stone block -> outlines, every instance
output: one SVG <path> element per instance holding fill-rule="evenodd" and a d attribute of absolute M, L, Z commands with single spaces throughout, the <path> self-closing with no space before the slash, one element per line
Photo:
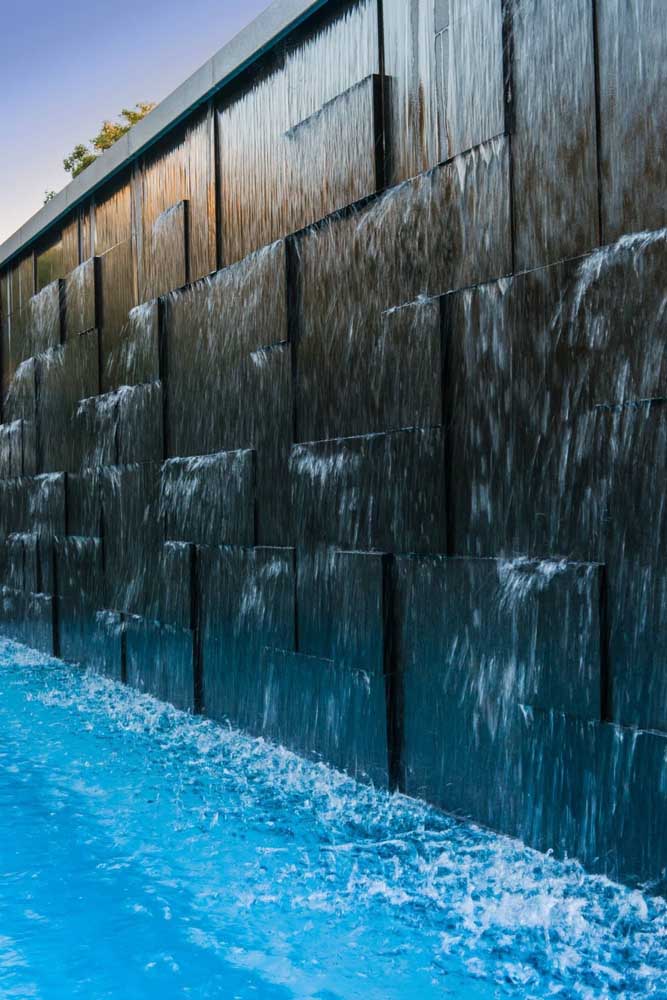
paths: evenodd
<path fill-rule="evenodd" d="M 600 243 L 597 172 L 595 72 L 593 6 L 586 0 L 573 0 L 566 6 L 555 0 L 523 0 L 513 3 L 513 109 L 515 128 L 512 140 L 515 231 L 515 263 L 517 271 L 532 268 L 586 252 Z"/>
<path fill-rule="evenodd" d="M 87 468 L 78 473 L 68 473 L 66 479 L 66 501 L 67 518 L 66 531 L 68 535 L 93 537 L 102 538 L 102 499 L 101 495 L 100 470 L 96 468 Z"/>
<path fill-rule="evenodd" d="M 106 599 L 102 607 L 155 619 L 159 588 L 159 560 L 162 537 L 159 515 L 160 466 L 156 464 L 146 463 L 127 466 L 109 467 L 100 470 L 106 577 Z"/>
<path fill-rule="evenodd" d="M 644 0 L 636 4 L 620 0 L 607 0 L 596 5 L 599 54 L 600 148 L 602 190 L 603 242 L 610 243 L 627 233 L 658 229 L 667 225 L 667 208 L 664 195 L 664 181 L 666 157 L 664 138 L 667 131 L 667 71 L 665 67 L 665 52 L 667 48 L 667 27 L 662 0 Z"/>
<path fill-rule="evenodd" d="M 410 329 L 411 345 L 401 340 L 401 328 L 387 327 L 386 311 L 411 301 L 506 274 L 512 270 L 509 212 L 509 161 L 506 140 L 495 140 L 391 191 L 371 205 L 308 232 L 298 241 L 300 296 L 297 366 L 297 440 L 316 440 L 388 430 L 404 417 L 402 401 L 391 396 L 400 377 L 410 395 L 407 405 L 421 421 L 430 404 L 439 341 L 433 331 L 436 305 L 424 306 L 423 312 L 394 318 L 396 322 L 416 320 L 418 329 Z M 425 401 L 412 398 L 413 354 L 404 371 L 401 367 L 411 346 L 417 358 L 416 368 L 424 371 L 430 388 Z"/>
<path fill-rule="evenodd" d="M 145 234 L 151 246 L 145 246 L 143 254 L 142 293 L 141 298 L 145 300 L 158 297 L 185 285 L 189 279 L 188 200 L 182 200 L 161 213 L 155 220 L 149 234 Z"/>
<path fill-rule="evenodd" d="M 125 622 L 127 681 L 129 685 L 187 711 L 195 711 L 195 640 L 193 631 L 163 625 L 130 615 Z"/>
<path fill-rule="evenodd" d="M 100 344 L 103 372 L 107 359 L 116 346 L 127 323 L 130 312 L 137 304 L 136 276 L 132 241 L 128 240 L 117 244 L 99 257 L 99 288 L 101 321 L 100 336 Z M 108 390 L 116 386 L 105 385 Z"/>
<path fill-rule="evenodd" d="M 153 300 L 130 309 L 126 322 L 118 330 L 115 322 L 111 321 L 108 327 L 103 325 L 101 336 L 102 372 L 101 388 L 103 392 L 109 392 L 124 386 L 130 386 L 159 381 L 160 375 L 158 313 L 158 303 Z"/>
<path fill-rule="evenodd" d="M 457 811 L 510 833 L 521 820 L 521 798 L 503 800 L 504 789 L 521 788 L 520 725 L 526 700 L 587 720 L 599 720 L 602 664 L 598 568 L 560 564 L 527 564 L 496 559 L 397 558 L 394 597 L 395 655 L 401 680 L 398 711 L 401 720 L 403 780 L 408 793 L 424 796 L 447 810 Z"/>
<path fill-rule="evenodd" d="M 162 623 L 185 629 L 195 629 L 196 548 L 194 544 L 183 542 L 166 542 L 161 548 L 160 581 L 160 589 L 158 613 L 158 620 Z"/>
<path fill-rule="evenodd" d="M 257 709 L 258 733 L 289 747 L 297 752 L 318 758 L 360 780 L 367 780 L 385 788 L 388 781 L 387 727 L 384 678 L 329 661 L 292 652 L 269 649 L 264 651 Z"/>
<path fill-rule="evenodd" d="M 609 485 L 605 526 L 605 559 L 607 566 L 609 641 L 609 698 L 608 711 L 610 720 L 625 725 L 667 732 L 667 676 L 663 667 L 667 651 L 667 515 L 665 501 L 664 471 L 667 465 L 667 409 L 660 403 L 614 408 L 602 413 L 598 430 L 605 447 L 604 475 Z"/>
<path fill-rule="evenodd" d="M 38 381 L 37 410 L 38 418 L 39 467 L 42 472 L 63 471 L 76 471 L 82 442 L 72 435 L 72 421 L 80 400 L 96 395 L 99 389 L 99 349 L 97 332 L 92 332 L 67 341 L 63 346 L 40 357 L 37 365 Z"/>
<path fill-rule="evenodd" d="M 443 429 L 433 428 L 326 441 L 294 446 L 289 460 L 293 512 L 300 542 L 309 545 L 325 543 L 347 548 L 410 552 L 446 551 L 445 468 Z"/>
<path fill-rule="evenodd" d="M 245 450 L 191 458 L 171 459 L 162 465 L 160 488 L 160 514 L 164 522 L 165 537 L 172 540 L 194 542 L 201 545 L 238 544 L 252 545 L 255 538 L 255 459 L 253 451 Z"/>
<path fill-rule="evenodd" d="M 73 270 L 66 278 L 64 282 L 65 317 L 65 337 L 69 339 L 97 328 L 97 293 L 99 262 L 99 258 L 91 257 Z"/>
<path fill-rule="evenodd" d="M 244 393 L 251 383 L 253 354 L 287 339 L 286 256 L 284 243 L 277 243 L 169 298 L 166 302 L 164 368 L 161 374 L 166 390 L 166 443 L 168 456 L 197 455 L 254 446 L 248 438 L 248 423 L 261 415 L 262 402 L 258 401 L 255 408 Z"/>
<path fill-rule="evenodd" d="M 35 295 L 30 298 L 26 306 L 27 349 L 28 353 L 26 357 L 34 356 L 56 347 L 61 343 L 62 333 L 62 327 L 61 323 L 64 301 L 64 283 L 61 279 L 57 279 L 44 287 Z"/>
<path fill-rule="evenodd" d="M 229 719 L 234 724 L 252 731 L 257 731 L 261 684 L 260 664 L 262 649 L 267 648 L 295 649 L 295 584 L 294 553 L 293 549 L 224 547 L 198 550 L 198 576 L 201 595 L 200 616 L 203 712 L 213 719 Z"/>
<path fill-rule="evenodd" d="M 375 678 L 385 675 L 390 608 L 389 581 L 389 557 L 381 553 L 342 551 L 330 548 L 320 548 L 313 550 L 299 549 L 297 556 L 297 601 L 298 647 L 301 653 L 333 661 L 344 668 L 362 670 Z"/>

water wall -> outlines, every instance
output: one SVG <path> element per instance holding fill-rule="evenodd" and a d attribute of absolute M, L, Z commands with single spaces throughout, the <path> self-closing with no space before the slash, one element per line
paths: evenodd
<path fill-rule="evenodd" d="M 2 423 L 0 430 L 0 630 L 9 635 L 175 703 L 317 756 L 364 780 L 394 787 L 617 878 L 667 888 L 667 149 L 667 25 L 662 0 L 329 0 L 31 242 L 1 259 Z"/>

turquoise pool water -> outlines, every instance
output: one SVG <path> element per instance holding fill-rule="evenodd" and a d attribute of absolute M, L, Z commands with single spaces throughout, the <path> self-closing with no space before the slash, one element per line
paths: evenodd
<path fill-rule="evenodd" d="M 326 767 L 200 719 L 193 719 L 149 698 L 3 641 L 0 645 L 0 990 L 1 998 L 207 998 L 267 1000 L 428 1000 L 432 998 L 667 997 L 667 906 L 663 902 L 585 875 L 576 864 L 556 863 L 509 840 L 451 820 L 418 803 L 362 787 Z"/>

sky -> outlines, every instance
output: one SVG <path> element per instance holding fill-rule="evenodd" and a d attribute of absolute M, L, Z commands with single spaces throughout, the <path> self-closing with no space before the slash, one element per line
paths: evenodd
<path fill-rule="evenodd" d="M 115 118 L 120 110 L 141 101 L 160 101 L 270 4 L 268 0 L 61 0 L 0 0 L 0 244 L 43 205 L 45 190 L 60 190 L 69 180 L 61 162 L 78 142 L 88 142 L 98 131 L 103 120 Z"/>

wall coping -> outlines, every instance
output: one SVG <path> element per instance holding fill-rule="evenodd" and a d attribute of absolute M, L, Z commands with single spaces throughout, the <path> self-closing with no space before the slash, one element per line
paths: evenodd
<path fill-rule="evenodd" d="M 267 9 L 244 28 L 168 96 L 148 115 L 46 204 L 0 246 L 0 267 L 4 267 L 99 188 L 145 152 L 195 110 L 273 47 L 308 17 L 330 0 L 274 0 Z"/>

